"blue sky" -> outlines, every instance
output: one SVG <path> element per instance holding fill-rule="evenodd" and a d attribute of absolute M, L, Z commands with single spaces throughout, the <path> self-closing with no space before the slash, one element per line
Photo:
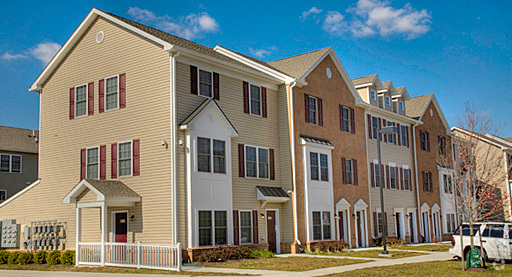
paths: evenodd
<path fill-rule="evenodd" d="M 291 1 L 287 3 L 275 1 L 255 1 L 251 4 L 242 4 L 238 1 L 192 1 L 1 1 L 0 10 L 0 125 L 38 129 L 38 94 L 27 91 L 59 46 L 63 44 L 89 12 L 94 7 L 149 25 L 211 47 L 218 45 L 267 61 L 275 60 L 326 47 L 333 46 L 351 78 L 378 73 L 382 81 L 392 80 L 396 87 L 406 86 L 411 96 L 435 93 L 450 125 L 458 125 L 458 115 L 463 114 L 465 100 L 475 104 L 480 108 L 491 111 L 496 122 L 507 124 L 501 136 L 512 137 L 512 119 L 509 114 L 512 98 L 512 1 L 390 1 L 368 0 L 333 1 Z"/>

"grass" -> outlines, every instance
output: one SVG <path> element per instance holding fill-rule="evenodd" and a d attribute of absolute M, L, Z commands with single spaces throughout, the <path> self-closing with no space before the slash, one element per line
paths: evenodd
<path fill-rule="evenodd" d="M 200 266 L 213 267 L 247 269 L 274 270 L 277 271 L 307 271 L 316 269 L 340 266 L 368 262 L 367 260 L 344 259 L 314 258 L 316 257 L 285 257 L 281 258 L 265 258 L 229 261 L 222 263 L 201 263 Z"/>
<path fill-rule="evenodd" d="M 110 273 L 118 273 L 141 274 L 157 274 L 180 275 L 190 275 L 192 272 L 185 271 L 179 272 L 163 270 L 142 269 L 119 267 L 83 267 L 85 266 L 76 267 L 72 265 L 49 265 L 45 264 L 41 265 L 37 264 L 21 265 L 4 264 L 0 266 L 0 270 L 25 270 L 48 271 L 58 271 L 81 272 Z M 241 276 L 238 274 L 197 272 L 193 272 L 193 275 L 206 275 L 213 276 L 211 275 L 223 276 L 230 275 L 237 276 Z"/>
<path fill-rule="evenodd" d="M 380 250 L 373 250 L 353 251 L 349 251 L 337 253 L 331 253 L 329 254 L 325 253 L 321 255 L 338 256 L 358 257 L 373 258 L 379 258 L 396 259 L 410 257 L 425 255 L 426 253 L 409 252 L 403 251 L 395 251 L 391 250 L 387 251 L 395 256 L 391 257 L 381 257 L 378 255 L 382 253 L 382 250 L 378 249 Z"/>
<path fill-rule="evenodd" d="M 451 244 L 430 244 L 432 245 L 427 245 L 407 246 L 407 245 L 391 247 L 389 247 L 393 249 L 410 250 L 422 251 L 439 252 L 448 252 L 448 251 L 451 246 Z"/>
<path fill-rule="evenodd" d="M 327 276 L 422 276 L 420 277 L 427 276 L 512 276 L 512 265 L 506 265 L 503 270 L 499 267 L 495 268 L 490 264 L 487 270 L 477 271 L 461 271 L 461 261 L 443 261 L 441 262 L 430 262 L 406 264 L 382 267 L 377 267 L 357 270 L 330 275 Z"/>

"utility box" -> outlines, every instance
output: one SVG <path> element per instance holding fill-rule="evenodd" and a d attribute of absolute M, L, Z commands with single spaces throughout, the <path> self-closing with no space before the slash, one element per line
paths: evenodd
<path fill-rule="evenodd" d="M 20 238 L 19 229 L 19 225 L 15 223 L 17 222 L 14 220 L 3 220 L 1 228 L 2 228 L 1 237 L 1 247 L 4 248 L 14 248 L 19 247 L 19 236 Z"/>

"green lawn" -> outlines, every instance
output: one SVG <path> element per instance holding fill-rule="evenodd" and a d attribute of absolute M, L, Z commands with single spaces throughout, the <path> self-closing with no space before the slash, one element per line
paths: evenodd
<path fill-rule="evenodd" d="M 85 267 L 83 266 L 77 267 L 70 265 L 46 265 L 48 264 L 40 265 L 36 264 L 22 265 L 17 265 L 5 264 L 0 266 L 0 276 L 1 274 L 1 270 L 27 270 L 50 271 L 59 271 L 82 272 L 111 273 L 118 273 L 141 274 L 158 274 L 181 275 L 190 275 L 192 272 L 183 271 L 179 272 L 163 270 L 141 269 L 120 267 Z M 209 273 L 193 272 L 193 275 L 205 275 L 224 276 L 228 275 L 241 276 L 237 274 L 217 273 Z"/>
<path fill-rule="evenodd" d="M 405 245 L 401 246 L 389 247 L 392 249 L 411 250 L 423 251 L 440 252 L 448 252 L 448 251 L 451 246 L 451 244 L 433 244 L 429 245 Z"/>
<path fill-rule="evenodd" d="M 488 269 L 481 272 L 461 271 L 461 261 L 443 261 L 441 262 L 431 262 L 407 264 L 391 266 L 370 268 L 357 270 L 330 275 L 327 276 L 421 276 L 419 277 L 428 276 L 512 276 L 512 265 L 506 265 L 504 269 L 498 268 L 495 269 L 491 264 Z"/>
<path fill-rule="evenodd" d="M 220 263 L 201 263 L 200 266 L 211 267 L 231 268 L 246 269 L 274 270 L 277 271 L 306 271 L 323 268 L 341 266 L 360 263 L 369 262 L 365 260 L 325 258 L 305 257 L 285 257 L 281 258 L 261 258 L 255 259 L 237 260 Z"/>
<path fill-rule="evenodd" d="M 329 253 L 331 254 L 325 253 L 321 255 L 338 256 L 361 257 L 370 258 L 388 258 L 386 257 L 381 257 L 378 255 L 382 253 L 382 250 L 365 250 L 361 251 L 349 251 L 338 253 Z M 417 256 L 426 255 L 426 253 L 407 252 L 405 251 L 398 251 L 388 250 L 389 253 L 394 255 L 394 256 L 387 259 L 396 259 Z"/>

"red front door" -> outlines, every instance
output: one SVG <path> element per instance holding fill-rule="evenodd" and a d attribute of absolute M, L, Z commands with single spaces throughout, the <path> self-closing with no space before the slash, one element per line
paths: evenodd
<path fill-rule="evenodd" d="M 362 212 L 357 211 L 357 235 L 358 233 L 357 247 L 362 247 L 362 228 L 361 229 L 362 223 Z"/>
<path fill-rule="evenodd" d="M 339 236 L 340 240 L 345 240 L 345 236 L 344 221 L 344 217 L 343 214 L 345 213 L 340 211 L 338 215 L 339 225 Z"/>
<path fill-rule="evenodd" d="M 126 243 L 127 241 L 127 228 L 128 230 L 127 213 L 125 212 L 121 213 L 115 213 L 115 242 L 119 242 Z"/>
<path fill-rule="evenodd" d="M 267 238 L 269 246 L 269 250 L 272 252 L 276 253 L 277 251 L 277 241 L 276 236 L 277 236 L 275 211 L 267 211 L 267 230 L 268 238 Z"/>

